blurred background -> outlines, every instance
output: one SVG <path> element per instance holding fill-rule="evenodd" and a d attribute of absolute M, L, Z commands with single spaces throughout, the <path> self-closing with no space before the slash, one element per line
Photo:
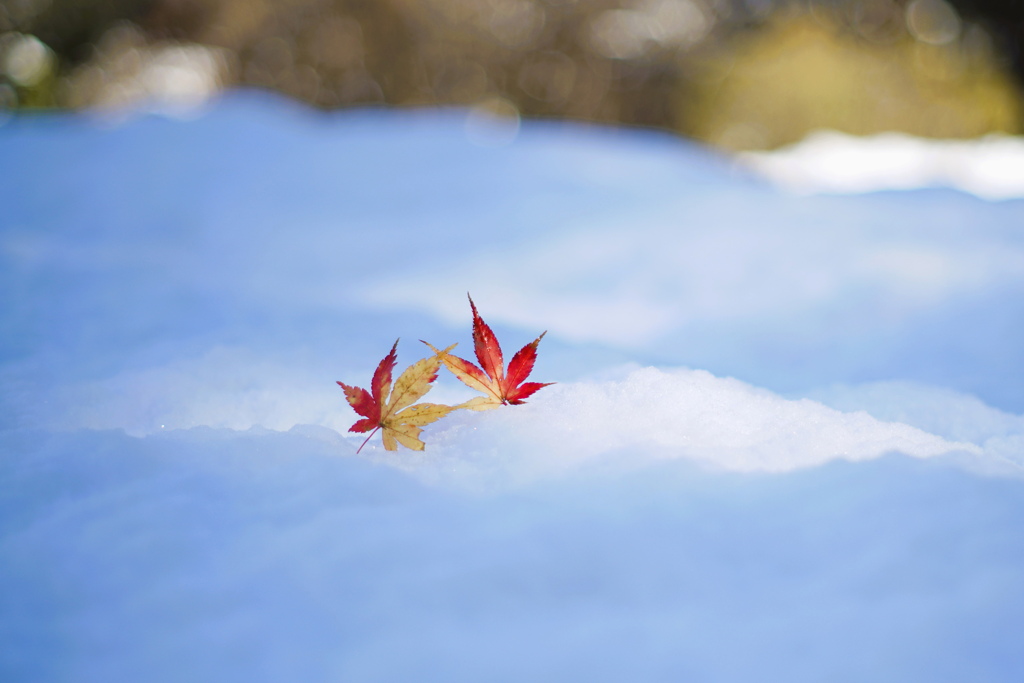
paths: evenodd
<path fill-rule="evenodd" d="M 895 130 L 928 137 L 967 138 L 995 132 L 1020 133 L 1024 127 L 1024 2 L 1001 0 L 1 0 L 0 5 L 0 112 L 46 108 L 119 110 L 144 105 L 188 110 L 225 88 L 241 86 L 271 89 L 323 109 L 359 106 L 463 106 L 502 116 L 569 119 L 667 129 L 729 150 L 770 149 L 796 141 L 812 130 L 826 128 L 860 135 Z"/>

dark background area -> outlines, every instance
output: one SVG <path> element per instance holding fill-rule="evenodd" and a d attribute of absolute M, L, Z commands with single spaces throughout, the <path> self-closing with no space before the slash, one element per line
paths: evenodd
<path fill-rule="evenodd" d="M 859 134 L 895 130 L 935 137 L 973 137 L 991 132 L 1021 132 L 1024 72 L 1024 1 L 956 0 L 4 0 L 0 10 L 0 107 L 116 108 L 148 101 L 190 104 L 223 87 L 246 86 L 272 89 L 324 109 L 355 106 L 468 106 L 503 115 L 560 118 L 662 128 L 730 148 L 770 148 L 796 140 L 817 127 Z"/>

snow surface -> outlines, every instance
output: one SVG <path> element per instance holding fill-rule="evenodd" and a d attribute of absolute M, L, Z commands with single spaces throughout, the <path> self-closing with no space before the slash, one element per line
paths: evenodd
<path fill-rule="evenodd" d="M 1019 681 L 1024 673 L 1024 526 L 1024 200 L 988 201 L 947 188 L 812 198 L 786 194 L 719 154 L 659 133 L 526 121 L 501 139 L 484 139 L 464 111 L 359 111 L 322 115 L 259 93 L 232 93 L 190 121 L 148 116 L 114 122 L 66 114 L 16 118 L 0 127 L 0 658 L 2 681 L 625 681 Z M 419 338 L 471 354 L 467 290 L 510 353 L 547 328 L 533 378 L 554 383 L 522 406 L 454 415 L 426 429 L 427 451 L 389 453 L 345 431 L 355 418 L 334 380 L 363 385 L 397 337 L 400 368 L 427 354 Z M 443 374 L 428 400 L 460 401 L 472 394 Z"/>

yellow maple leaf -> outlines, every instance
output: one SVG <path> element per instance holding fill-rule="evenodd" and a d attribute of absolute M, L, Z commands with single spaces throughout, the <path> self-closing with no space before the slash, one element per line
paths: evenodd
<path fill-rule="evenodd" d="M 351 432 L 371 432 L 357 451 L 361 450 L 377 430 L 382 430 L 382 441 L 386 450 L 396 451 L 398 442 L 409 449 L 421 451 L 426 447 L 419 437 L 423 427 L 443 417 L 460 406 L 426 403 L 413 405 L 429 391 L 440 367 L 441 356 L 437 355 L 419 360 L 404 371 L 392 385 L 392 375 L 396 362 L 397 340 L 390 353 L 381 361 L 373 375 L 370 391 L 338 382 L 344 391 L 348 402 L 362 418 L 350 427 Z M 456 345 L 451 345 L 443 353 L 450 351 Z"/>

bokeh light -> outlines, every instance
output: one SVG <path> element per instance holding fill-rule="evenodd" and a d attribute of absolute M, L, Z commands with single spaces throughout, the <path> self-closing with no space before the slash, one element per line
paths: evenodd
<path fill-rule="evenodd" d="M 141 106 L 183 109 L 197 105 L 220 90 L 238 86 L 271 89 L 324 109 L 359 106 L 459 106 L 480 113 L 482 103 L 504 102 L 521 118 L 558 118 L 662 128 L 732 149 L 769 149 L 798 140 L 820 128 L 858 134 L 893 131 L 936 137 L 972 137 L 989 133 L 1022 132 L 1022 21 L 1004 20 L 995 4 L 972 0 L 378 0 L 99 0 L 23 0 L 0 7 L 0 106 L 123 109 Z"/>

